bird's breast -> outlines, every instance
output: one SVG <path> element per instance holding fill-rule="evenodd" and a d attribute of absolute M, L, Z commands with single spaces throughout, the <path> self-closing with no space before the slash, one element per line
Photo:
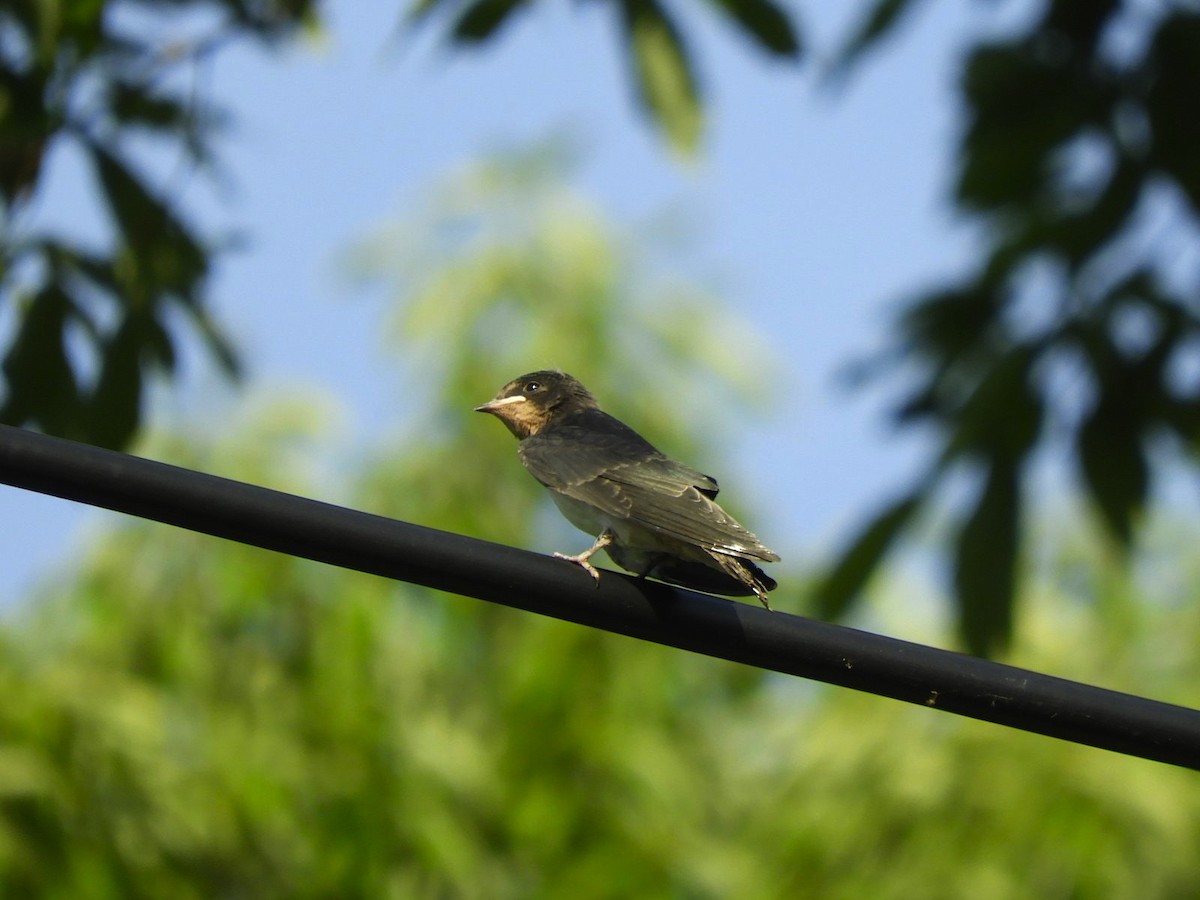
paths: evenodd
<path fill-rule="evenodd" d="M 580 530 L 596 537 L 607 528 L 612 528 L 613 524 L 609 517 L 593 506 L 568 496 L 558 491 L 550 489 L 551 496 L 555 504 L 564 517 Z"/>

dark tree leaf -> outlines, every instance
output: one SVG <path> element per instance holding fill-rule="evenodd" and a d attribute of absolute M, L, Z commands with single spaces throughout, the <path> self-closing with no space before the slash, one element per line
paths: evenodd
<path fill-rule="evenodd" d="M 1151 68 L 1154 80 L 1146 101 L 1146 109 L 1154 139 L 1154 159 L 1183 187 L 1195 211 L 1200 212 L 1200 117 L 1197 113 L 1197 99 L 1200 95 L 1200 13 L 1178 10 L 1164 20 L 1156 35 L 1152 46 L 1153 60 Z"/>
<path fill-rule="evenodd" d="M 1163 417 L 1164 424 L 1179 438 L 1194 457 L 1200 458 L 1200 392 L 1193 391 L 1191 395 L 1180 398 L 1169 398 L 1164 402 Z"/>
<path fill-rule="evenodd" d="M 687 154 L 694 152 L 698 145 L 702 127 L 702 116 L 699 91 L 692 64 L 681 34 L 657 0 L 621 0 L 626 38 L 636 75 L 639 97 L 644 108 L 663 129 L 674 149 Z"/>
<path fill-rule="evenodd" d="M 1076 442 L 1078 461 L 1088 489 L 1108 529 L 1121 546 L 1128 548 L 1131 543 L 1135 518 L 1144 506 L 1149 488 L 1149 471 L 1141 434 L 1142 423 L 1133 404 L 1127 399 L 1106 392 L 1079 429 Z M 1110 385 L 1109 391 L 1120 389 Z"/>
<path fill-rule="evenodd" d="M 1112 98 L 1099 96 L 1096 86 L 1075 76 L 1073 58 L 1042 55 L 1033 43 L 988 45 L 975 50 L 968 61 L 963 88 L 971 118 L 962 149 L 957 196 L 962 206 L 983 211 L 1034 205 L 1045 195 L 1057 151 L 1074 137 L 1091 128 L 1105 127 Z"/>
<path fill-rule="evenodd" d="M 1034 383 L 1032 369 L 1037 357 L 1033 347 L 1019 344 L 983 368 L 981 381 L 957 413 L 954 422 L 954 431 L 947 445 L 944 459 L 948 461 L 966 453 L 1008 459 L 1015 463 L 1021 460 L 1033 445 L 1039 435 L 1043 416 L 1043 403 Z"/>
<path fill-rule="evenodd" d="M 903 338 L 916 356 L 934 360 L 941 366 L 951 365 L 988 340 L 1002 307 L 1001 299 L 992 291 L 980 289 L 954 289 L 934 293 L 913 301 L 899 321 Z"/>
<path fill-rule="evenodd" d="M 167 292 L 186 302 L 197 302 L 200 283 L 207 273 L 208 255 L 201 243 L 159 198 L 121 160 L 99 145 L 90 144 L 89 148 L 111 213 L 125 239 L 125 250 L 129 258 L 125 266 L 119 266 L 120 286 L 129 299 L 144 303 L 158 302 L 160 293 Z"/>
<path fill-rule="evenodd" d="M 997 339 L 995 328 L 1002 305 L 998 294 L 986 287 L 969 286 L 965 288 L 939 291 L 913 301 L 899 322 L 901 347 L 906 358 L 924 365 L 922 380 L 897 407 L 894 414 L 897 422 L 903 424 L 922 419 L 945 420 L 954 418 L 964 399 L 964 390 L 970 382 L 964 379 L 962 369 L 974 369 L 973 360 L 991 358 Z"/>
<path fill-rule="evenodd" d="M 103 348 L 103 359 L 100 374 L 95 388 L 88 400 L 88 440 L 99 446 L 111 448 L 122 448 L 130 441 L 138 424 L 142 386 L 142 356 L 147 347 L 148 340 L 153 340 L 147 332 L 146 320 L 133 314 L 126 317 Z"/>
<path fill-rule="evenodd" d="M 152 242 L 163 229 L 175 225 L 174 218 L 166 207 L 126 164 L 101 145 L 90 142 L 88 149 L 103 189 L 110 213 L 123 234 L 128 245 L 136 247 Z"/>
<path fill-rule="evenodd" d="M 834 75 L 842 75 L 859 61 L 862 56 L 891 34 L 905 14 L 914 6 L 915 0 L 876 0 L 836 57 Z"/>
<path fill-rule="evenodd" d="M 203 309 L 198 307 L 189 307 L 188 311 L 192 314 L 193 323 L 207 344 L 209 351 L 226 374 L 234 378 L 240 378 L 243 373 L 243 365 L 234 346 Z"/>
<path fill-rule="evenodd" d="M 991 460 L 983 488 L 975 507 L 967 516 L 961 529 L 955 555 L 954 588 L 959 611 L 960 630 L 968 648 L 973 654 L 987 656 L 1007 645 L 1011 638 L 1012 630 L 1021 498 L 1017 465 L 1006 457 Z"/>
<path fill-rule="evenodd" d="M 1121 236 L 1135 212 L 1150 173 L 1141 160 L 1123 159 L 1094 198 L 1083 208 L 1066 210 L 1056 203 L 1053 211 L 1031 210 L 1031 214 L 1011 223 L 994 248 L 985 268 L 985 280 L 1000 291 L 1024 262 L 1051 252 L 1066 264 L 1070 273 L 1075 273 L 1091 260 L 1098 251 Z"/>
<path fill-rule="evenodd" d="M 186 128 L 192 120 L 192 112 L 188 105 L 175 96 L 156 94 L 143 84 L 120 81 L 112 83 L 108 103 L 114 117 L 122 124 L 134 125 L 155 130 L 174 131 Z"/>
<path fill-rule="evenodd" d="M 1068 40 L 1079 54 L 1091 54 L 1113 17 L 1121 8 L 1121 0 L 1090 0 L 1086 3 L 1080 3 L 1073 0 L 1052 0 L 1047 4 L 1046 14 L 1038 32 L 1050 40 Z"/>
<path fill-rule="evenodd" d="M 46 73 L 33 67 L 23 72 L 7 67 L 0 58 L 0 197 L 7 207 L 29 196 L 40 175 L 44 151 L 49 137 L 56 125 L 56 118 L 44 105 L 44 96 L 47 90 Z"/>
<path fill-rule="evenodd" d="M 30 420 L 39 423 L 45 431 L 62 436 L 74 436 L 72 425 L 79 407 L 78 385 L 65 351 L 65 333 L 74 308 L 71 299 L 59 285 L 52 283 L 31 299 L 2 366 L 7 389 L 3 406 L 0 410 L 0 420 L 7 424 L 18 425 Z"/>
<path fill-rule="evenodd" d="M 814 598 L 819 616 L 826 618 L 837 618 L 843 616 L 858 597 L 870 577 L 880 564 L 900 533 L 908 526 L 924 499 L 923 491 L 917 491 L 888 506 L 863 529 L 841 555 L 837 563 L 816 590 Z"/>
<path fill-rule="evenodd" d="M 453 39 L 463 43 L 477 43 L 493 37 L 501 26 L 510 19 L 510 14 L 518 8 L 527 4 L 527 0 L 478 0 L 466 9 L 458 18 L 452 30 Z"/>
<path fill-rule="evenodd" d="M 773 0 L 713 0 L 717 5 L 764 49 L 776 55 L 797 58 L 801 52 L 801 45 L 798 33 L 787 11 Z"/>

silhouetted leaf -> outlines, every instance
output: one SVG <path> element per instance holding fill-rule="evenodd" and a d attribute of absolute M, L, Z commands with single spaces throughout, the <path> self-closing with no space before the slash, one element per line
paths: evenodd
<path fill-rule="evenodd" d="M 796 58 L 800 55 L 801 47 L 800 39 L 788 11 L 772 0 L 713 0 L 716 4 L 747 32 L 762 48 L 777 55 Z"/>
<path fill-rule="evenodd" d="M 234 346 L 222 331 L 217 327 L 204 309 L 199 307 L 188 307 L 188 311 L 192 314 L 193 323 L 205 341 L 209 350 L 226 374 L 234 378 L 240 378 L 243 373 L 242 363 Z"/>
<path fill-rule="evenodd" d="M 1194 389 L 1190 395 L 1179 398 L 1169 398 L 1164 401 L 1163 416 L 1164 424 L 1169 428 L 1183 441 L 1186 448 L 1194 455 L 1200 455 L 1200 393 Z"/>
<path fill-rule="evenodd" d="M 1142 197 L 1150 173 L 1143 160 L 1122 159 L 1092 201 L 1080 209 L 1067 209 L 1055 203 L 1053 212 L 1030 214 L 1015 222 L 1010 221 L 1004 234 L 997 242 L 986 264 L 983 280 L 997 290 L 1003 290 L 1007 281 L 1029 259 L 1055 252 L 1071 273 L 1079 270 L 1122 234 Z"/>
<path fill-rule="evenodd" d="M 160 299 L 157 295 L 165 291 L 186 302 L 197 302 L 199 284 L 207 272 L 208 255 L 200 243 L 164 203 L 119 159 L 102 146 L 90 143 L 89 148 L 111 213 L 125 239 L 125 250 L 129 255 L 127 263 L 118 269 L 122 290 L 129 301 L 154 302 Z"/>
<path fill-rule="evenodd" d="M 860 532 L 842 554 L 833 569 L 817 588 L 814 598 L 819 615 L 825 618 L 838 618 L 845 614 L 856 599 L 899 535 L 909 524 L 924 499 L 924 491 L 916 491 L 887 507 Z"/>
<path fill-rule="evenodd" d="M 90 142 L 88 149 L 104 192 L 108 207 L 114 221 L 121 230 L 128 244 L 135 247 L 152 240 L 165 228 L 176 224 L 173 217 L 166 207 L 125 163 L 100 144 Z"/>
<path fill-rule="evenodd" d="M 849 39 L 836 56 L 834 75 L 841 75 L 859 61 L 861 57 L 889 35 L 914 4 L 914 0 L 877 0 L 861 20 Z"/>
<path fill-rule="evenodd" d="M 1017 466 L 1004 457 L 991 460 L 983 489 L 973 510 L 967 515 L 960 533 L 955 556 L 954 586 L 963 637 L 971 653 L 986 656 L 1006 645 L 1011 637 L 1012 629 L 1020 508 L 1020 489 Z"/>
<path fill-rule="evenodd" d="M 693 153 L 698 144 L 702 126 L 702 115 L 698 88 L 692 64 L 680 32 L 656 0 L 622 0 L 625 32 L 636 75 L 639 98 L 644 108 L 665 131 L 669 141 L 676 150 L 686 153 Z"/>
<path fill-rule="evenodd" d="M 47 73 L 35 67 L 27 67 L 26 72 L 0 63 L 0 196 L 6 205 L 17 203 L 29 196 L 40 176 L 44 149 L 55 124 L 55 119 L 45 107 L 45 95 L 47 91 Z"/>
<path fill-rule="evenodd" d="M 1154 136 L 1153 149 L 1154 159 L 1174 177 L 1187 194 L 1195 210 L 1200 211 L 1200 117 L 1196 112 L 1196 101 L 1200 94 L 1200 13 L 1178 10 L 1163 20 L 1152 44 L 1154 81 L 1146 100 L 1146 109 Z"/>
<path fill-rule="evenodd" d="M 1046 12 L 1038 31 L 1046 40 L 1059 41 L 1069 41 L 1077 54 L 1091 54 L 1114 15 L 1120 11 L 1122 6 L 1121 0 L 1090 0 L 1086 3 L 1078 3 L 1071 0 L 1057 0 L 1046 4 Z"/>
<path fill-rule="evenodd" d="M 1002 457 L 1015 462 L 1022 458 L 1033 445 L 1040 432 L 1043 413 L 1043 402 L 1033 382 L 1032 367 L 1038 356 L 1032 347 L 1019 345 L 992 361 L 980 372 L 982 379 L 958 412 L 953 422 L 954 431 L 947 445 L 945 456 L 947 460 L 966 454 Z"/>
<path fill-rule="evenodd" d="M 108 101 L 112 113 L 121 123 L 159 130 L 176 130 L 184 128 L 191 119 L 190 108 L 176 96 L 155 94 L 144 84 L 119 81 L 112 84 Z"/>
<path fill-rule="evenodd" d="M 65 334 L 68 321 L 73 315 L 73 302 L 60 286 L 52 283 L 31 299 L 23 315 L 15 337 L 4 359 L 3 368 L 7 389 L 0 417 L 6 424 L 19 425 L 30 420 L 38 422 L 46 432 L 63 436 L 72 436 L 72 425 L 79 401 L 77 383 L 65 350 Z"/>
<path fill-rule="evenodd" d="M 989 337 L 991 327 L 996 320 L 1003 307 L 1000 297 L 990 291 L 968 288 L 940 291 L 913 301 L 900 320 L 901 337 L 911 348 L 914 355 L 934 359 L 941 365 L 950 365 Z"/>
<path fill-rule="evenodd" d="M 1109 531 L 1124 548 L 1130 546 L 1135 516 L 1145 504 L 1149 485 L 1149 472 L 1141 435 L 1141 422 L 1128 398 L 1102 393 L 1099 402 L 1082 424 L 1077 435 L 1076 450 L 1081 471 L 1089 491 Z M 1108 391 L 1120 389 L 1111 385 Z"/>
<path fill-rule="evenodd" d="M 458 18 L 452 30 L 452 34 L 455 40 L 465 43 L 478 43 L 494 36 L 498 30 L 509 18 L 511 13 L 519 7 L 527 4 L 527 0 L 478 0 L 466 9 Z"/>
<path fill-rule="evenodd" d="M 1056 152 L 1068 141 L 1089 127 L 1105 124 L 1108 110 L 1087 83 L 1072 76 L 1071 59 L 1042 55 L 1031 44 L 1008 43 L 983 46 L 972 52 L 962 84 L 970 120 L 963 144 L 957 195 L 962 206 L 986 211 L 1015 206 L 1025 208 L 1039 199 L 1052 172 Z"/>
<path fill-rule="evenodd" d="M 123 448 L 132 438 L 138 424 L 142 386 L 141 357 L 148 344 L 147 321 L 139 316 L 127 316 L 103 348 L 103 359 L 97 384 L 88 401 L 88 440 L 100 447 Z"/>

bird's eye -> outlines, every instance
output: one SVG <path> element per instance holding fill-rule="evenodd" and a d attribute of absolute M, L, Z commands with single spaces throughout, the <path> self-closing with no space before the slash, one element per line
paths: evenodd
<path fill-rule="evenodd" d="M 532 393 L 541 390 L 542 385 L 536 381 L 532 381 L 527 383 L 524 387 L 525 393 Z"/>

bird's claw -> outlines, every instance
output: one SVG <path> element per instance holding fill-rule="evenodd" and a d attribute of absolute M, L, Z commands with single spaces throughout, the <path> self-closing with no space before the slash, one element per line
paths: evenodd
<path fill-rule="evenodd" d="M 571 562 L 581 567 L 591 575 L 598 585 L 600 577 L 600 571 L 589 562 L 590 553 L 576 555 L 572 555 L 556 552 L 552 554 L 554 558 L 560 559 Z"/>

